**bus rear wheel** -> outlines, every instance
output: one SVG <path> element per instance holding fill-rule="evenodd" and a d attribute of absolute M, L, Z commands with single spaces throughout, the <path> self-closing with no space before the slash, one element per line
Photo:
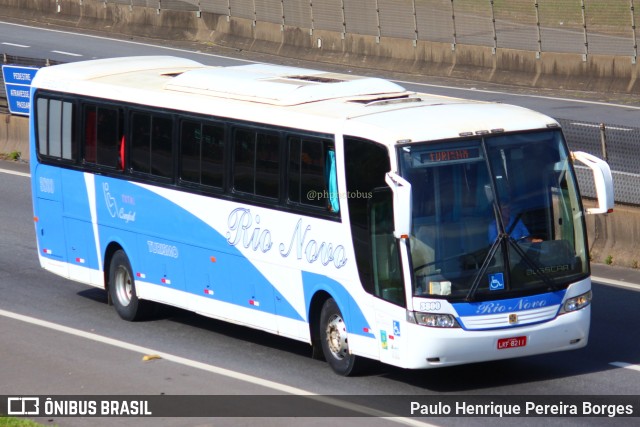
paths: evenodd
<path fill-rule="evenodd" d="M 330 298 L 324 303 L 320 317 L 320 339 L 323 353 L 326 360 L 334 372 L 343 376 L 348 376 L 356 373 L 356 366 L 359 362 L 358 358 L 349 351 L 347 327 L 343 317 L 334 299 Z"/>
<path fill-rule="evenodd" d="M 138 299 L 135 286 L 131 265 L 126 254 L 123 250 L 117 250 L 113 255 L 110 263 L 109 272 L 109 292 L 110 298 L 119 316 L 124 320 L 131 321 L 141 320 L 149 314 L 152 303 Z"/>

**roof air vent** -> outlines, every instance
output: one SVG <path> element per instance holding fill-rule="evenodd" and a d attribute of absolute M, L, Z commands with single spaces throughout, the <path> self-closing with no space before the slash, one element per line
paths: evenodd
<path fill-rule="evenodd" d="M 286 76 L 285 78 L 289 79 L 305 81 L 321 83 L 340 83 L 345 81 L 345 80 L 333 78 L 318 76 L 320 75 L 294 75 L 290 76 Z"/>

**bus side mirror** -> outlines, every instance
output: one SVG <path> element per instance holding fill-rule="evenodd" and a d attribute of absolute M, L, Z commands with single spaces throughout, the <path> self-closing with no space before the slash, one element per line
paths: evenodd
<path fill-rule="evenodd" d="M 611 171 L 609 165 L 605 161 L 587 153 L 578 151 L 571 153 L 573 159 L 581 162 L 592 170 L 598 202 L 598 208 L 587 208 L 587 214 L 600 214 L 613 212 L 614 202 L 614 189 Z"/>
<path fill-rule="evenodd" d="M 393 194 L 394 228 L 394 238 L 409 238 L 411 227 L 411 204 L 411 184 L 399 175 L 393 172 L 388 172 L 385 176 L 385 181 L 391 189 Z"/>

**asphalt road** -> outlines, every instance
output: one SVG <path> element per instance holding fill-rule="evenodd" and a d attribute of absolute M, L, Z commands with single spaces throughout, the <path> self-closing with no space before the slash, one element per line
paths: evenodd
<path fill-rule="evenodd" d="M 590 346 L 578 351 L 434 370 L 410 371 L 375 365 L 365 377 L 344 378 L 334 375 L 325 363 L 312 360 L 307 345 L 173 309 L 153 321 L 130 323 L 122 321 L 106 302 L 105 292 L 59 278 L 38 268 L 28 177 L 4 172 L 0 174 L 0 350 L 0 395 L 22 394 L 226 394 L 316 393 L 322 395 L 383 395 L 390 400 L 395 395 L 435 396 L 488 395 L 640 395 L 640 345 L 638 341 L 640 272 L 596 266 Z M 169 49 L 138 40 L 120 41 L 74 35 L 0 23 L 0 48 L 15 55 L 71 60 L 142 54 L 176 54 L 212 64 L 224 65 L 264 58 L 233 51 L 235 59 L 218 56 L 226 53 L 192 44 L 177 44 Z M 528 106 L 558 117 L 594 122 L 608 121 L 622 125 L 636 125 L 638 108 L 635 100 L 615 99 L 618 105 L 604 105 L 591 94 L 542 93 L 440 79 L 414 78 L 421 90 L 481 99 L 496 100 Z M 416 420 L 308 418 L 290 419 L 223 418 L 219 419 L 87 419 L 50 417 L 39 421 L 64 426 L 87 425 L 234 425 L 375 425 L 416 424 Z M 429 418 L 420 420 L 443 426 L 513 424 L 513 419 L 477 418 Z M 602 425 L 602 418 L 517 419 L 521 425 Z M 0 168 L 27 173 L 25 165 L 0 162 Z M 273 62 L 310 66 L 282 58 L 267 58 Z M 607 424 L 630 425 L 629 419 L 613 419 Z M 161 354 L 162 358 L 144 362 L 144 354 Z M 331 68 L 330 64 L 315 64 L 315 68 Z M 579 100 L 564 99 L 568 95 L 579 96 Z M 212 50 L 195 54 L 191 49 Z M 391 76 L 403 81 L 407 76 Z"/>

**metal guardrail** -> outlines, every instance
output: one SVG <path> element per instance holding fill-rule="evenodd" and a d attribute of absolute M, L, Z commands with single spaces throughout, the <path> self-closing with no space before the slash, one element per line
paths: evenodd
<path fill-rule="evenodd" d="M 637 153 L 640 145 L 640 128 L 571 120 L 560 118 L 556 118 L 562 126 L 570 149 L 576 151 L 585 151 L 598 156 L 608 161 L 613 172 L 616 202 L 640 206 L 640 157 Z M 57 61 L 7 55 L 5 53 L 3 60 L 5 64 L 40 67 L 62 63 Z M 595 194 L 592 176 L 588 168 L 576 167 L 579 183 L 583 196 L 594 198 Z M 0 112 L 8 113 L 4 81 L 0 72 Z"/>
<path fill-rule="evenodd" d="M 382 37 L 391 37 L 449 43 L 454 51 L 459 44 L 487 46 L 495 50 L 505 48 L 541 52 L 581 53 L 585 61 L 590 54 L 630 56 L 635 64 L 638 52 L 636 22 L 640 21 L 640 0 L 401 0 L 325 0 L 317 2 L 306 0 L 96 0 L 105 4 L 115 4 L 156 9 L 158 13 L 163 10 L 170 10 L 201 13 L 205 12 L 262 22 L 266 22 L 309 29 L 312 35 L 314 30 L 321 30 L 375 36 L 378 40 Z"/>
<path fill-rule="evenodd" d="M 613 176 L 616 202 L 634 205 L 640 205 L 640 157 L 637 150 L 640 145 L 640 128 L 635 127 L 561 119 L 557 119 L 561 124 L 570 149 L 576 151 L 585 151 L 604 159 L 609 163 Z M 595 189 L 590 170 L 576 166 L 582 196 L 595 197 Z"/>

